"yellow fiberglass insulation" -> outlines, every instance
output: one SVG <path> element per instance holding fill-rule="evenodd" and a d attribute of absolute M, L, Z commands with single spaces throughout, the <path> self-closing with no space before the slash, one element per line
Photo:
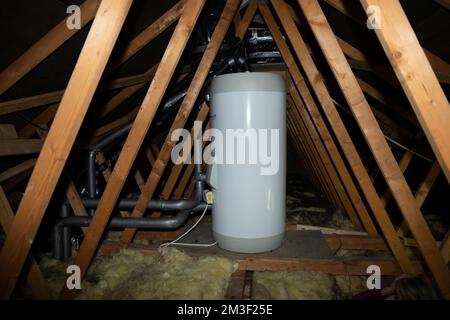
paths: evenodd
<path fill-rule="evenodd" d="M 82 283 L 82 293 L 76 298 L 81 299 L 217 299 L 223 299 L 226 292 L 231 275 L 237 268 L 233 261 L 225 258 L 217 257 L 207 257 L 193 258 L 175 248 L 162 248 L 158 256 L 144 256 L 140 251 L 128 249 L 122 251 L 118 254 L 111 256 L 97 257 L 88 272 L 86 277 Z M 49 280 L 61 281 L 59 277 L 53 276 Z M 59 283 L 59 290 L 64 280 Z"/>
<path fill-rule="evenodd" d="M 298 270 L 300 271 L 262 272 L 255 272 L 253 276 L 253 299 L 260 300 L 272 299 L 281 300 L 327 300 L 336 298 L 335 285 L 335 280 L 331 275 L 320 272 L 308 271 Z"/>
<path fill-rule="evenodd" d="M 335 276 L 337 287 L 339 288 L 341 297 L 344 299 L 349 299 L 353 296 L 364 291 L 368 290 L 367 285 L 367 276 L 355 276 L 339 275 Z"/>

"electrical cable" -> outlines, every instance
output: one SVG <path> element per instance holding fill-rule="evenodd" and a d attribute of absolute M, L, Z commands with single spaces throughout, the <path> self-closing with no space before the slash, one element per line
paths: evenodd
<path fill-rule="evenodd" d="M 434 161 L 425 156 L 421 154 L 420 154 L 413 150 L 405 146 L 393 139 L 383 134 L 386 139 L 387 140 L 398 147 L 405 150 L 410 152 L 415 155 L 431 163 Z M 334 99 L 332 98 L 331 98 L 334 103 L 335 104 L 348 114 L 354 117 L 354 114 L 349 110 Z"/>
<path fill-rule="evenodd" d="M 208 244 L 188 243 L 178 243 L 178 241 L 185 237 L 188 234 L 197 227 L 197 225 L 201 222 L 205 215 L 207 211 L 209 205 L 207 204 L 202 214 L 198 220 L 184 233 L 173 241 L 164 243 L 159 246 L 161 249 L 161 247 L 165 247 L 173 245 L 184 246 L 208 247 L 211 247 L 217 244 L 217 242 L 215 242 Z"/>

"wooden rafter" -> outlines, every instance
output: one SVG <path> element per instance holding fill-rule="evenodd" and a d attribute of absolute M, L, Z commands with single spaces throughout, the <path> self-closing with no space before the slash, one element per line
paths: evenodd
<path fill-rule="evenodd" d="M 300 127 L 304 129 L 304 134 L 310 139 L 312 147 L 315 151 L 325 170 L 323 171 L 328 173 L 331 183 L 331 187 L 336 190 L 338 198 L 342 204 L 350 219 L 357 229 L 361 230 L 361 223 L 349 197 L 333 163 L 333 159 L 329 156 L 317 131 L 308 114 L 304 103 L 302 102 L 298 93 L 292 86 L 290 89 L 290 93 L 296 108 L 292 109 L 297 111 L 299 116 L 299 121 Z M 371 232 L 376 233 L 374 226 L 372 225 Z M 266 18 L 264 12 L 263 14 L 264 18 Z"/>
<path fill-rule="evenodd" d="M 421 183 L 415 194 L 415 198 L 418 206 L 421 207 L 425 201 L 432 187 L 441 171 L 438 161 L 435 161 L 432 166 L 428 173 Z M 403 222 L 397 231 L 400 237 L 405 238 L 408 229 L 407 225 L 405 221 Z"/>
<path fill-rule="evenodd" d="M 99 8 L 68 85 L 57 114 L 40 154 L 8 235 L 5 241 L 0 257 L 0 298 L 6 298 L 10 296 L 32 244 L 37 231 L 53 192 L 92 98 L 132 2 L 131 0 L 118 1 L 110 0 L 103 0 Z"/>
<path fill-rule="evenodd" d="M 436 161 L 414 197 L 402 174 L 414 155 L 407 151 L 398 165 L 389 149 L 374 116 L 378 110 L 371 109 L 361 92 L 388 106 L 394 105 L 408 122 L 415 124 L 415 119 L 396 102 L 362 80 L 355 77 L 350 68 L 361 68 L 375 72 L 366 56 L 354 48 L 349 48 L 334 36 L 316 0 L 298 0 L 311 28 L 364 135 L 389 187 L 380 199 L 326 88 L 324 80 L 314 64 L 310 47 L 304 42 L 297 28 L 299 21 L 292 8 L 282 0 L 271 0 L 283 28 L 290 42 L 288 46 L 277 26 L 268 5 L 250 3 L 242 17 L 237 12 L 240 0 L 228 0 L 227 4 L 185 98 L 169 132 L 165 132 L 158 141 L 147 146 L 145 154 L 151 165 L 151 172 L 146 181 L 139 170 L 133 173 L 142 193 L 131 216 L 139 217 L 144 214 L 147 201 L 152 198 L 158 185 L 164 183 L 161 196 L 166 199 L 189 195 L 194 188 L 193 165 L 173 167 L 167 179 L 161 181 L 174 142 L 169 139 L 174 129 L 184 127 L 227 30 L 232 22 L 236 22 L 236 35 L 242 40 L 256 12 L 259 8 L 289 69 L 290 77 L 287 123 L 288 132 L 302 163 L 310 172 L 315 184 L 322 189 L 335 207 L 344 207 L 357 228 L 363 223 L 365 231 L 375 235 L 377 231 L 366 208 L 368 204 L 386 240 L 369 236 L 364 238 L 346 239 L 346 246 L 353 249 L 357 242 L 381 250 L 391 249 L 402 271 L 413 273 L 422 271 L 417 263 L 408 258 L 400 239 L 417 244 L 443 295 L 450 298 L 449 273 L 442 262 L 450 260 L 450 244 L 447 236 L 438 248 L 419 210 L 441 169 Z M 0 212 L 2 220 L 8 214 L 16 239 L 9 235 L 0 256 L 0 297 L 8 297 L 28 254 L 36 232 L 92 97 L 132 0 L 127 0 L 127 4 L 113 4 L 114 0 L 103 0 L 102 6 L 114 8 L 113 13 L 99 10 L 53 124 L 13 223 L 12 209 Z M 136 118 L 135 123 L 122 150 L 113 172 L 108 169 L 104 173 L 107 184 L 90 228 L 82 228 L 86 236 L 76 262 L 81 268 L 84 276 L 95 253 L 112 211 L 171 78 L 205 0 L 192 1 L 181 0 L 128 44 L 124 54 L 111 60 L 107 72 L 122 64 L 179 18 L 179 22 L 161 62 L 142 75 L 116 80 L 105 88 L 124 88 L 105 104 L 97 116 L 104 117 L 153 79 L 142 107 L 137 106 L 126 115 L 105 125 L 93 132 L 99 136 Z M 275 270 L 282 268 L 325 270 L 337 274 L 344 273 L 360 274 L 369 261 L 350 263 L 331 261 L 309 261 L 302 259 L 257 259 L 248 257 L 240 260 L 242 269 L 259 270 Z M 40 148 L 26 146 L 25 142 L 41 143 L 40 139 L 29 139 L 36 133 L 43 138 L 47 134 L 29 123 L 19 133 L 20 138 L 7 136 L 0 141 L 0 155 L 4 154 L 37 152 Z M 53 93 L 4 105 L 0 104 L 0 114 L 23 110 L 58 100 L 62 94 L 59 98 Z M 87 214 L 70 176 L 64 173 L 67 200 L 77 216 Z M 392 193 L 405 219 L 403 226 L 396 232 L 384 207 Z M 407 94 L 415 88 L 407 76 L 411 69 L 400 69 L 403 59 L 388 54 Z M 99 78 L 83 69 L 83 52 L 101 46 L 104 50 L 94 65 L 93 71 Z M 31 159 L 0 174 L 0 183 L 32 168 L 37 160 Z M 90 43 L 91 32 L 97 26 L 105 37 L 104 26 L 97 25 L 115 17 L 112 30 L 99 44 Z M 101 253 L 112 252 L 130 243 L 136 233 L 136 229 L 126 229 L 119 244 L 101 247 Z M 45 128 L 51 122 L 58 108 L 57 103 L 50 106 L 35 119 L 34 123 Z M 85 72 L 83 80 L 88 85 L 80 91 L 86 94 L 77 100 L 71 91 L 81 77 L 81 71 Z M 33 260 L 28 281 L 42 284 L 43 278 L 37 265 Z M 442 153 L 437 159 L 445 162 L 450 147 L 439 136 L 434 138 L 442 145 L 433 147 Z M 401 272 L 396 264 L 382 261 L 385 275 Z M 303 70 L 320 103 L 316 104 L 301 74 Z M 6 85 L 3 92 L 34 67 L 30 65 L 20 70 L 19 78 Z M 388 43 L 391 36 L 380 32 L 379 36 L 387 51 L 392 49 Z M 10 208 L 3 191 L 0 186 L 0 208 Z M 425 106 L 414 100 L 408 95 L 417 114 Z M 330 248 L 342 248 L 342 242 L 328 238 Z M 447 131 L 440 131 L 430 124 L 427 136 L 436 132 L 447 136 Z M 364 5 L 386 3 L 385 0 L 360 0 Z M 32 226 L 25 225 L 24 211 L 32 215 Z M 71 298 L 74 293 L 63 288 L 61 298 Z M 416 240 L 404 238 L 409 225 Z M 75 100 L 75 111 L 69 112 L 67 107 L 68 101 Z M 334 141 L 338 141 L 348 163 L 345 163 Z M 433 57 L 429 59 L 432 65 L 446 63 Z M 207 108 L 204 104 L 197 118 L 206 116 Z M 424 87 L 427 94 L 436 88 L 430 84 Z M 4 84 L 0 72 L 0 94 Z M 326 2 L 343 3 L 343 0 L 325 0 Z M 98 163 L 104 161 L 103 155 L 99 154 Z M 300 64 L 296 62 L 291 50 L 295 53 Z M 437 101 L 427 101 L 432 107 Z M 448 168 L 443 168 L 449 180 Z M 353 59 L 345 60 L 344 53 Z M 33 57 L 36 66 L 44 57 L 39 61 Z M 386 117 L 393 127 L 395 122 Z M 99 2 L 88 0 L 84 4 Z M 13 145 L 18 141 L 24 142 L 20 145 Z M 354 62 L 352 55 L 360 59 Z M 56 45 L 55 49 L 69 38 Z M 443 116 L 450 115 L 444 110 Z"/>
<path fill-rule="evenodd" d="M 324 1 L 343 14 L 347 16 L 362 26 L 366 27 L 367 18 L 363 11 L 358 7 L 353 0 L 322 0 Z M 434 71 L 438 76 L 441 82 L 445 83 L 449 83 L 450 75 L 450 64 L 445 61 L 441 58 L 424 48 L 423 49 L 427 58 L 432 66 Z"/>
<path fill-rule="evenodd" d="M 38 264 L 30 254 L 29 259 L 31 260 L 31 264 L 28 271 L 27 281 L 28 281 L 31 287 L 36 298 L 46 300 L 51 299 L 51 295 L 43 276 L 39 268 Z M 2 187 L 0 185 L 0 224 L 6 234 L 8 234 L 14 219 L 14 213 L 4 192 Z"/>
<path fill-rule="evenodd" d="M 433 0 L 444 7 L 449 10 L 450 10 L 450 1 L 448 0 Z"/>
<path fill-rule="evenodd" d="M 127 176 L 135 159 L 152 120 L 166 90 L 198 17 L 204 4 L 204 1 L 191 1 L 186 4 L 170 41 L 164 54 L 160 64 L 137 115 L 132 128 L 126 140 L 104 192 L 100 200 L 93 219 L 81 247 L 75 262 L 81 269 L 81 276 L 85 275 L 96 250 L 98 243 L 109 220 L 110 216 L 124 184 Z M 71 298 L 76 292 L 68 290 L 65 286 L 61 293 L 61 298 Z"/>
<path fill-rule="evenodd" d="M 323 79 L 310 55 L 306 49 L 306 45 L 298 31 L 292 23 L 292 21 L 286 11 L 286 4 L 278 2 L 273 2 L 279 15 L 282 15 L 286 26 L 291 26 L 288 35 L 290 37 L 294 49 L 302 67 L 316 95 L 332 129 L 354 174 L 379 225 L 394 255 L 402 268 L 406 272 L 413 273 L 414 269 L 408 257 L 404 248 L 399 239 L 387 213 L 384 208 L 356 149 L 348 132 L 340 116 L 326 87 Z"/>
<path fill-rule="evenodd" d="M 244 37 L 247 30 L 253 19 L 257 9 L 257 5 L 254 3 L 250 3 L 252 4 L 249 4 L 241 20 L 241 21 L 236 30 L 236 36 L 242 40 Z"/>
<path fill-rule="evenodd" d="M 0 183 L 2 183 L 18 174 L 33 168 L 36 162 L 36 159 L 29 159 L 19 164 L 9 168 L 1 173 L 0 174 Z"/>
<path fill-rule="evenodd" d="M 435 154 L 448 181 L 450 182 L 450 130 L 449 126 L 450 120 L 450 105 L 422 48 L 398 0 L 360 0 L 365 9 L 371 5 L 378 6 L 383 13 L 380 17 L 380 22 L 383 27 L 374 30 L 378 37 L 409 100 Z"/>
<path fill-rule="evenodd" d="M 318 168 L 321 178 L 330 200 L 334 203 L 336 207 L 347 209 L 349 208 L 349 203 L 348 198 L 344 199 L 342 195 L 343 188 L 340 184 L 338 188 L 336 176 L 331 176 L 330 162 L 325 162 L 324 159 L 325 156 L 323 152 L 319 153 L 315 143 L 319 143 L 313 141 L 310 134 L 305 126 L 304 121 L 301 117 L 297 109 L 304 108 L 302 100 L 297 97 L 296 101 L 291 101 L 294 123 L 297 130 L 297 134 L 301 137 L 301 141 L 304 141 L 304 147 L 308 150 L 308 154 L 311 155 L 311 160 Z M 354 212 L 349 211 L 349 216 L 354 224 L 356 222 Z M 339 187 L 340 187 L 341 194 L 337 191 Z"/>
<path fill-rule="evenodd" d="M 60 22 L 49 32 L 24 53 L 16 60 L 0 73 L 0 95 L 1 95 L 52 53 L 75 34 L 80 30 L 76 28 L 70 30 L 67 26 L 66 18 L 65 18 Z M 80 26 L 83 27 L 94 18 L 101 0 L 86 0 L 80 7 L 81 18 L 80 19 Z"/>
<path fill-rule="evenodd" d="M 166 12 L 150 25 L 141 32 L 129 42 L 119 56 L 113 58 L 111 63 L 108 66 L 107 73 L 111 72 L 127 61 L 132 57 L 145 46 L 167 29 L 171 25 L 180 17 L 183 11 L 185 3 L 185 0 L 181 0 Z"/>
<path fill-rule="evenodd" d="M 307 123 L 312 122 L 312 135 L 317 130 L 318 147 L 324 145 L 323 152 L 327 158 L 329 153 L 329 161 L 333 166 L 331 170 L 335 170 L 341 180 L 364 227 L 370 234 L 376 234 L 376 230 L 365 206 L 359 194 L 346 166 L 343 161 L 322 118 L 296 63 L 293 56 L 289 50 L 276 26 L 275 22 L 267 6 L 260 6 L 260 10 L 271 32 L 284 60 L 288 67 L 295 83 L 301 94 L 308 110 L 304 113 Z M 294 27 L 294 23 L 291 19 L 292 24 L 287 25 L 283 17 L 282 24 L 287 28 Z M 357 226 L 360 224 L 356 217 L 350 220 Z M 274 2 L 275 9 L 278 8 L 277 3 Z M 287 19 L 288 21 L 290 16 L 288 13 Z M 295 92 L 293 97 L 295 103 Z M 351 214 L 351 210 L 347 213 Z M 288 35 L 290 30 L 288 28 Z"/>
<path fill-rule="evenodd" d="M 0 103 L 0 115 L 3 115 L 15 112 L 22 111 L 58 102 L 63 98 L 66 90 L 58 90 L 55 91 L 37 95 L 3 102 Z M 154 75 L 151 73 L 146 73 L 138 75 L 120 78 L 103 83 L 98 87 L 98 91 L 111 90 L 135 85 L 136 84 L 145 83 L 151 80 Z"/>
<path fill-rule="evenodd" d="M 412 160 L 413 156 L 413 153 L 410 151 L 406 151 L 402 157 L 399 163 L 400 170 L 404 173 Z M 381 199 L 384 205 L 386 205 L 389 200 L 390 199 L 392 194 L 391 193 L 389 188 L 387 188 L 383 195 Z"/>
<path fill-rule="evenodd" d="M 236 0 L 228 0 L 219 21 L 213 33 L 210 41 L 204 53 L 190 85 L 185 96 L 165 141 L 158 155 L 156 162 L 158 164 L 153 167 L 142 192 L 132 213 L 132 217 L 141 217 L 145 212 L 147 202 L 151 199 L 169 159 L 171 151 L 176 142 L 172 140 L 172 135 L 173 131 L 179 128 L 183 128 L 198 96 L 210 69 L 237 10 L 238 10 L 240 1 Z M 127 244 L 131 243 L 137 229 L 127 229 L 122 233 L 121 242 Z"/>
<path fill-rule="evenodd" d="M 401 211 L 418 244 L 419 248 L 439 287 L 444 297 L 450 297 L 450 279 L 448 270 L 432 235 L 409 187 L 390 149 L 362 92 L 325 16 L 316 0 L 308 1 L 298 0 L 299 4 L 318 43 L 333 72 L 338 83 L 363 133 Z"/>

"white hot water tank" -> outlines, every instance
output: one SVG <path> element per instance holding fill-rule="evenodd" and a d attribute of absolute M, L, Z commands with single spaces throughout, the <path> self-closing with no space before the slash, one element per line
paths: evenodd
<path fill-rule="evenodd" d="M 216 163 L 208 167 L 208 178 L 213 189 L 214 198 L 212 207 L 213 233 L 215 239 L 220 247 L 227 250 L 244 253 L 264 252 L 276 249 L 281 245 L 285 230 L 286 149 L 286 89 L 284 80 L 281 76 L 271 73 L 254 73 L 246 72 L 218 76 L 213 79 L 210 90 L 211 106 L 210 115 L 212 128 L 221 132 L 223 137 L 222 159 L 221 160 L 217 148 L 213 153 Z"/>

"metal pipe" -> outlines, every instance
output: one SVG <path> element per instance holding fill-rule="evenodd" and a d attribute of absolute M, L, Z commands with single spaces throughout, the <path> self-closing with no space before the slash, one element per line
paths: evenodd
<path fill-rule="evenodd" d="M 96 150 L 91 150 L 89 153 L 88 158 L 87 179 L 87 183 L 88 197 L 92 199 L 96 198 L 96 171 L 95 164 L 97 152 Z M 94 213 L 94 210 L 89 208 L 88 212 L 91 217 Z"/>
<path fill-rule="evenodd" d="M 180 228 L 187 220 L 191 213 L 198 212 L 205 210 L 206 204 L 203 203 L 191 209 L 178 212 L 178 214 L 172 217 L 152 218 L 113 217 L 111 219 L 108 225 L 108 228 L 131 228 L 151 230 L 174 230 Z M 63 240 L 63 230 L 72 227 L 88 227 L 92 221 L 93 217 L 70 216 L 60 219 L 54 226 L 52 235 L 53 257 L 60 260 L 69 258 L 64 252 L 64 248 L 62 244 Z"/>
<path fill-rule="evenodd" d="M 61 230 L 62 236 L 62 240 L 63 252 L 62 250 L 63 255 L 62 255 L 64 260 L 68 259 L 70 257 L 71 253 L 71 237 L 70 228 L 65 227 Z M 70 213 L 68 204 L 64 201 L 61 206 L 61 208 L 60 215 L 61 219 L 65 219 L 69 217 L 70 217 Z"/>
<path fill-rule="evenodd" d="M 130 123 L 113 132 L 107 136 L 103 138 L 97 142 L 89 148 L 88 160 L 87 181 L 88 197 L 92 199 L 96 198 L 96 157 L 97 153 L 110 144 L 116 142 L 126 135 L 127 135 L 131 128 L 133 123 Z M 95 210 L 89 210 L 90 215 L 93 215 Z"/>

